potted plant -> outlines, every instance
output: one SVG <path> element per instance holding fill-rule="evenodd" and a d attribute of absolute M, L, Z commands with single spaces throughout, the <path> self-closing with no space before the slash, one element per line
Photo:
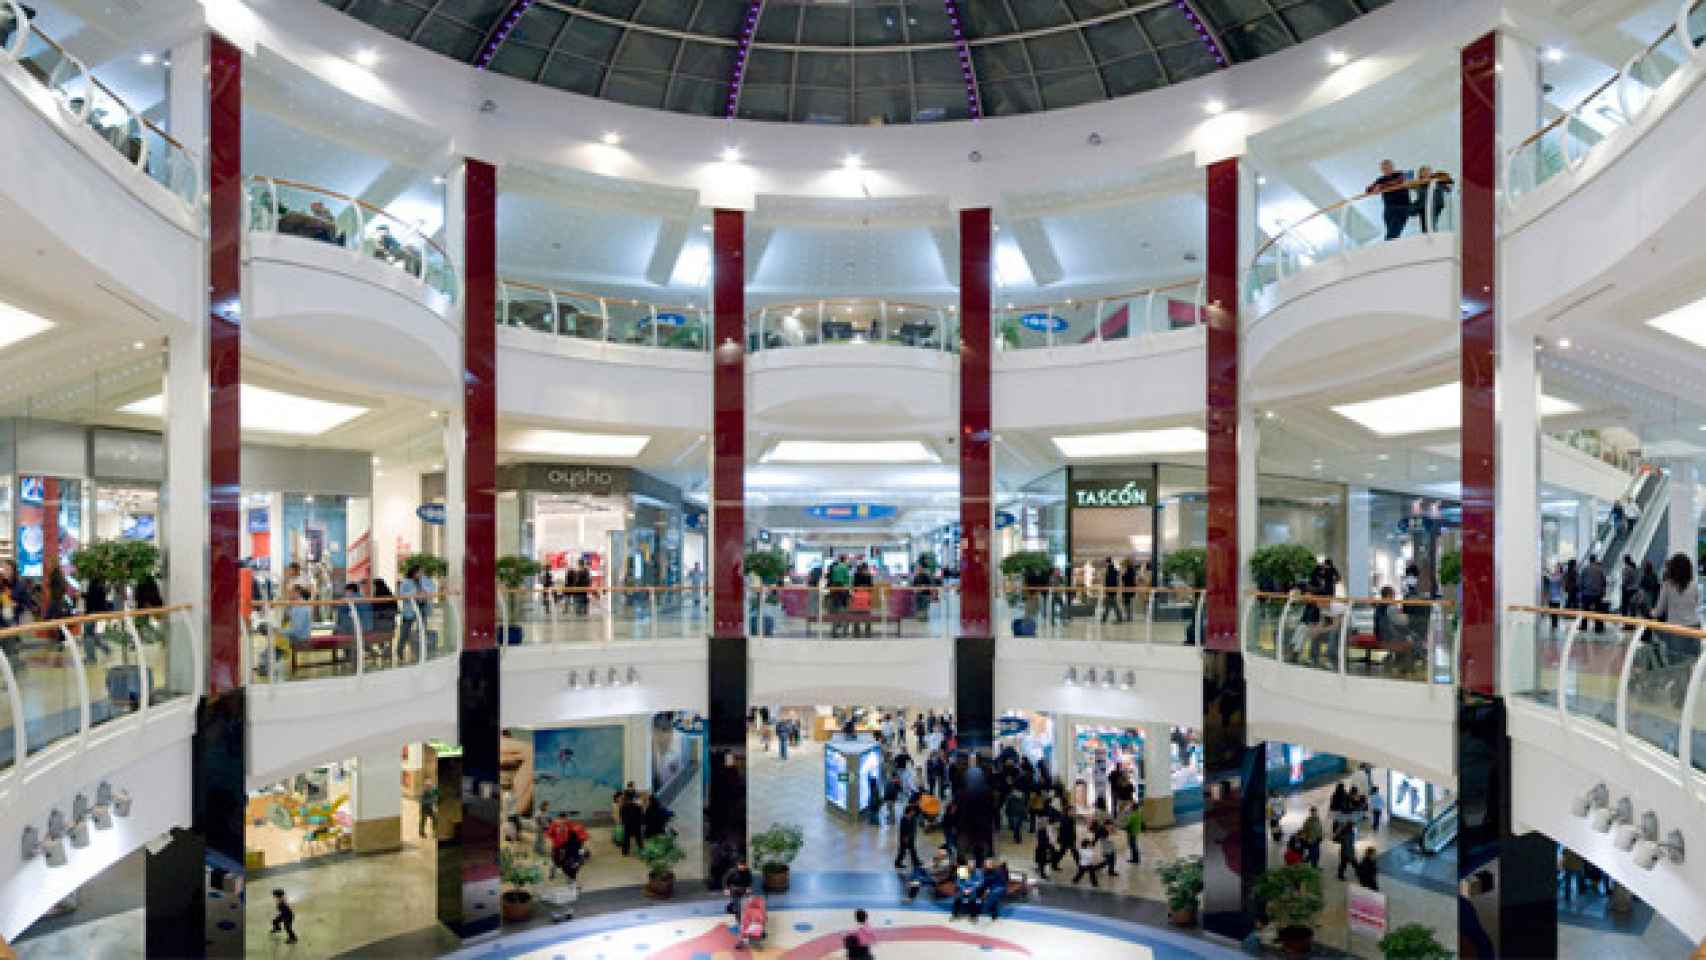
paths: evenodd
<path fill-rule="evenodd" d="M 525 637 L 521 625 L 514 622 L 516 617 L 515 592 L 519 590 L 527 578 L 535 576 L 540 572 L 541 566 L 530 558 L 522 555 L 505 555 L 497 559 L 495 566 L 497 579 L 506 588 L 503 602 L 509 621 L 504 642 L 509 645 L 520 645 Z"/>
<path fill-rule="evenodd" d="M 145 579 L 156 575 L 159 563 L 159 550 L 152 542 L 137 540 L 111 540 L 93 542 L 76 550 L 71 559 L 72 566 L 82 580 L 98 579 L 106 584 L 123 606 L 128 607 L 130 603 L 129 589 Z"/>
<path fill-rule="evenodd" d="M 934 576 L 939 568 L 939 561 L 936 554 L 932 551 L 924 551 L 918 555 L 918 564 L 928 573 Z"/>
<path fill-rule="evenodd" d="M 1316 564 L 1315 554 L 1309 548 L 1299 544 L 1272 544 L 1256 548 L 1250 559 L 1250 571 L 1259 589 L 1265 592 L 1285 592 L 1300 582 L 1308 579 Z"/>
<path fill-rule="evenodd" d="M 1021 345 L 1022 329 L 1017 319 L 1008 319 L 1000 326 L 1000 346 L 1004 349 L 1018 349 Z"/>
<path fill-rule="evenodd" d="M 1268 919 L 1278 927 L 1278 940 L 1284 952 L 1296 956 L 1306 956 L 1313 948 L 1314 923 L 1324 905 L 1320 869 L 1304 863 L 1269 869 L 1257 879 L 1254 889 L 1254 897 L 1264 905 Z"/>
<path fill-rule="evenodd" d="M 762 873 L 764 890 L 771 892 L 783 892 L 790 888 L 790 865 L 803 845 L 803 830 L 791 824 L 773 823 L 770 828 L 751 837 L 750 842 L 752 860 Z"/>
<path fill-rule="evenodd" d="M 1202 589 L 1206 583 L 1206 549 L 1194 547 L 1181 549 L 1168 554 L 1164 557 L 1162 573 L 1165 578 L 1180 580 L 1192 589 Z"/>
<path fill-rule="evenodd" d="M 449 574 L 449 565 L 445 559 L 434 554 L 421 552 L 411 554 L 405 557 L 400 568 L 404 574 L 418 564 L 424 575 L 441 580 Z"/>
<path fill-rule="evenodd" d="M 1447 586 L 1453 586 L 1462 582 L 1462 556 L 1460 551 L 1448 551 L 1440 555 L 1438 562 L 1438 579 L 1441 584 Z"/>
<path fill-rule="evenodd" d="M 779 549 L 747 551 L 744 561 L 743 572 L 748 575 L 757 574 L 765 585 L 776 585 L 781 583 L 787 568 L 786 555 Z"/>
<path fill-rule="evenodd" d="M 644 892 L 647 897 L 655 899 L 665 899 L 673 896 L 676 877 L 672 869 L 686 857 L 673 836 L 666 833 L 654 837 L 641 844 L 638 855 L 646 865 L 648 878 L 644 886 Z"/>
<path fill-rule="evenodd" d="M 1439 943 L 1433 930 L 1421 923 L 1408 923 L 1391 930 L 1377 944 L 1386 960 L 1452 960 L 1453 952 Z"/>
<path fill-rule="evenodd" d="M 1190 857 L 1164 862 L 1158 866 L 1157 873 L 1166 894 L 1170 922 L 1175 926 L 1184 927 L 1194 926 L 1197 922 L 1200 896 L 1203 890 L 1203 863 L 1201 857 Z"/>
<path fill-rule="evenodd" d="M 534 908 L 534 896 L 528 888 L 543 881 L 543 872 L 540 867 L 519 857 L 506 847 L 500 850 L 500 874 L 502 882 L 508 887 L 501 895 L 501 911 L 504 922 L 517 923 L 531 919 Z"/>

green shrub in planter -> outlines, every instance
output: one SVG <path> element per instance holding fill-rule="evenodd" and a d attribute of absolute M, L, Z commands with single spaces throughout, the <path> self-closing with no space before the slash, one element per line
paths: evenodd
<path fill-rule="evenodd" d="M 1443 585 L 1458 585 L 1462 579 L 1462 554 L 1458 551 L 1449 551 L 1440 556 L 1438 562 L 1438 580 Z"/>
<path fill-rule="evenodd" d="M 1052 567 L 1052 562 L 1048 554 L 1042 551 L 1018 551 L 1001 558 L 1001 571 L 1004 575 L 1028 577 L 1035 575 L 1047 576 Z"/>
<path fill-rule="evenodd" d="M 1206 549 L 1193 547 L 1181 549 L 1166 555 L 1163 562 L 1163 575 L 1169 582 L 1176 578 L 1192 588 L 1202 589 L 1206 584 Z"/>
<path fill-rule="evenodd" d="M 787 563 L 785 554 L 779 549 L 749 551 L 744 557 L 743 572 L 748 575 L 757 574 L 765 585 L 776 585 L 781 583 L 786 573 Z"/>
<path fill-rule="evenodd" d="M 1201 894 L 1204 886 L 1203 875 L 1203 861 L 1199 856 L 1163 862 L 1157 867 L 1157 875 L 1164 888 L 1171 920 L 1175 925 L 1188 926 L 1195 923 Z"/>
<path fill-rule="evenodd" d="M 1284 933 L 1289 930 L 1312 932 L 1316 920 L 1324 906 L 1321 873 L 1316 867 L 1301 863 L 1267 870 L 1258 878 L 1254 887 L 1254 896 L 1265 905 L 1268 918 Z"/>
<path fill-rule="evenodd" d="M 401 574 L 406 575 L 408 570 L 418 564 L 424 575 L 435 578 L 445 578 L 449 572 L 449 565 L 445 559 L 434 554 L 421 552 L 406 556 L 398 569 Z"/>
<path fill-rule="evenodd" d="M 1409 923 L 1393 929 L 1379 941 L 1378 946 L 1386 960 L 1452 960 L 1453 952 L 1439 943 L 1433 930 L 1423 924 Z"/>
<path fill-rule="evenodd" d="M 1316 557 L 1309 548 L 1299 544 L 1270 544 L 1256 549 L 1250 557 L 1250 572 L 1259 589 L 1270 592 L 1286 592 L 1309 577 L 1316 565 Z"/>

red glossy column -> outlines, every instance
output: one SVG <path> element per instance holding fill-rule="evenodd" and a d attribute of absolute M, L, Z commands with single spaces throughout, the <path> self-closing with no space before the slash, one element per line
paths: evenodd
<path fill-rule="evenodd" d="M 1239 162 L 1235 158 L 1212 163 L 1207 172 L 1206 279 L 1206 383 L 1205 428 L 1207 435 L 1207 531 L 1205 621 L 1205 648 L 1213 651 L 1239 651 L 1239 505 L 1238 501 L 1239 431 L 1238 223 Z"/>
<path fill-rule="evenodd" d="M 993 694 L 994 644 L 992 627 L 991 556 L 994 547 L 991 455 L 992 427 L 992 330 L 991 325 L 992 225 L 990 208 L 979 208 L 960 211 L 960 384 L 958 437 L 960 476 L 960 621 L 955 650 L 955 710 L 959 742 L 968 749 L 981 750 L 992 745 L 995 721 Z"/>
<path fill-rule="evenodd" d="M 496 613 L 495 551 L 496 547 L 495 491 L 496 475 L 496 269 L 495 236 L 496 173 L 493 165 L 469 158 L 464 165 L 464 313 L 463 388 L 465 540 L 462 579 L 466 625 L 465 650 L 483 650 L 495 647 Z"/>
<path fill-rule="evenodd" d="M 212 700 L 241 686 L 240 562 L 241 558 L 240 493 L 241 253 L 244 199 L 241 172 L 242 109 L 242 51 L 221 37 L 213 36 L 209 48 L 209 294 L 210 324 L 208 332 L 210 541 L 208 695 Z"/>
<path fill-rule="evenodd" d="M 713 213 L 713 352 L 711 453 L 711 547 L 710 564 L 712 631 L 707 653 L 707 734 L 711 760 L 707 776 L 708 799 L 703 829 L 706 864 L 722 861 L 717 848 L 745 851 L 747 844 L 746 714 L 748 709 L 748 642 L 743 572 L 745 548 L 744 484 L 746 415 L 745 392 L 745 257 L 744 212 L 720 209 Z"/>
<path fill-rule="evenodd" d="M 1497 323 L 1495 304 L 1497 226 L 1496 203 L 1497 175 L 1496 34 L 1489 33 L 1462 50 L 1460 220 L 1461 276 L 1461 346 L 1462 628 L 1459 654 L 1462 690 L 1488 696 L 1495 694 L 1496 604 L 1494 577 L 1496 558 L 1495 521 L 1498 434 L 1496 421 Z"/>

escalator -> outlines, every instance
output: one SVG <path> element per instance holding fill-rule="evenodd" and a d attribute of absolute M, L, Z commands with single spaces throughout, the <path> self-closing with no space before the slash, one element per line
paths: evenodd
<path fill-rule="evenodd" d="M 1614 600 L 1622 595 L 1622 556 L 1629 555 L 1639 567 L 1655 548 L 1660 552 L 1660 561 L 1669 541 L 1662 534 L 1667 527 L 1669 477 L 1661 471 L 1652 470 L 1643 472 L 1632 481 L 1623 499 L 1636 506 L 1639 515 L 1633 523 L 1625 523 L 1622 529 L 1609 522 L 1602 525 L 1590 551 L 1601 559 L 1607 574 L 1607 600 Z"/>
<path fill-rule="evenodd" d="M 1454 843 L 1457 839 L 1459 823 L 1457 802 L 1454 798 L 1441 812 L 1426 824 L 1421 834 L 1416 840 L 1417 848 L 1421 853 L 1431 856 L 1439 854 Z"/>

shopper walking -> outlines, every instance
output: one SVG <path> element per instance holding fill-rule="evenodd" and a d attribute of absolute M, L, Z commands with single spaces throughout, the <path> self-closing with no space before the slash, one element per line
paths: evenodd
<path fill-rule="evenodd" d="M 920 865 L 920 859 L 916 849 L 916 844 L 920 815 L 920 809 L 916 803 L 908 802 L 899 821 L 897 833 L 897 852 L 894 865 L 897 870 L 902 868 L 908 856 L 914 870 Z"/>
<path fill-rule="evenodd" d="M 1589 612 L 1606 612 L 1605 595 L 1607 587 L 1607 577 L 1604 568 L 1596 554 L 1590 554 L 1585 568 L 1581 571 L 1579 580 L 1582 608 Z M 1594 633 L 1604 634 L 1604 620 L 1595 620 Z"/>
<path fill-rule="evenodd" d="M 1071 882 L 1075 885 L 1087 875 L 1093 888 L 1100 886 L 1098 878 L 1102 863 L 1090 839 L 1086 837 L 1074 849 L 1074 857 L 1077 869 Z"/>
<path fill-rule="evenodd" d="M 1141 858 L 1139 838 L 1143 830 L 1143 818 L 1141 804 L 1135 803 L 1129 807 L 1124 819 L 1123 828 L 1127 838 L 1129 858 L 1127 863 L 1134 864 L 1141 864 Z"/>
<path fill-rule="evenodd" d="M 1052 841 L 1055 828 L 1047 817 L 1037 819 L 1034 830 L 1035 839 L 1034 860 L 1040 880 L 1046 880 L 1050 866 L 1057 867 L 1060 855 Z"/>
<path fill-rule="evenodd" d="M 1374 846 L 1367 847 L 1362 856 L 1355 864 L 1355 875 L 1360 885 L 1369 890 L 1378 891 L 1378 867 Z"/>
<path fill-rule="evenodd" d="M 1337 845 L 1339 856 L 1337 878 L 1343 882 L 1347 867 L 1354 867 L 1356 859 L 1355 848 L 1355 827 L 1353 823 L 1346 821 L 1336 825 L 1334 829 L 1334 838 Z"/>
<path fill-rule="evenodd" d="M 1323 824 L 1316 807 L 1311 806 L 1305 821 L 1299 832 L 1305 847 L 1305 857 L 1311 866 L 1319 867 L 1320 849 L 1324 834 Z"/>
<path fill-rule="evenodd" d="M 298 938 L 294 932 L 294 912 L 288 901 L 285 890 L 276 887 L 272 892 L 275 909 L 275 916 L 272 921 L 271 933 L 275 934 L 283 931 L 287 936 L 286 943 L 293 944 L 298 943 Z"/>
<path fill-rule="evenodd" d="M 1103 591 L 1103 604 L 1100 622 L 1106 623 L 1110 612 L 1114 615 L 1116 623 L 1125 623 L 1125 615 L 1119 601 L 1121 580 L 1119 571 L 1111 557 L 1105 558 L 1102 581 Z"/>
<path fill-rule="evenodd" d="M 1372 828 L 1375 833 L 1379 831 L 1385 807 L 1385 800 L 1378 787 L 1372 787 L 1366 803 L 1372 819 Z"/>
<path fill-rule="evenodd" d="M 417 825 L 419 838 L 436 837 L 437 831 L 436 809 L 439 798 L 439 787 L 434 783 L 428 783 L 422 791 L 419 798 L 419 809 Z M 429 820 L 432 824 L 432 831 L 429 835 L 427 826 Z"/>

